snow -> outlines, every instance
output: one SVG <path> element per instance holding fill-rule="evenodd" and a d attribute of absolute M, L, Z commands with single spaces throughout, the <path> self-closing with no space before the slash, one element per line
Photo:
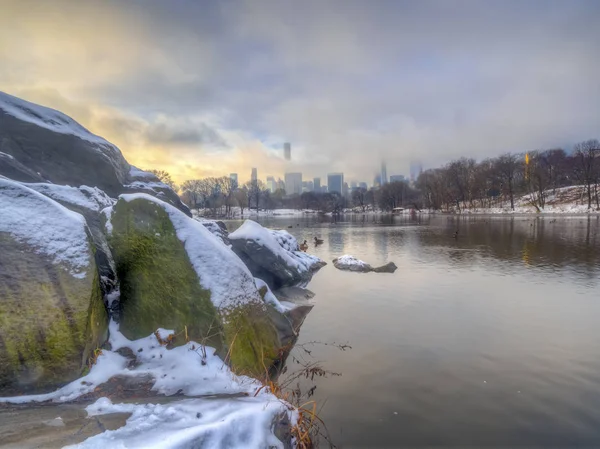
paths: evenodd
<path fill-rule="evenodd" d="M 176 231 L 178 239 L 183 243 L 189 258 L 200 280 L 202 287 L 211 291 L 211 300 L 216 307 L 220 309 L 227 308 L 243 302 L 260 301 L 253 277 L 247 267 L 235 253 L 199 222 L 189 217 L 174 207 L 152 196 L 142 193 L 124 194 L 119 197 L 125 201 L 133 201 L 139 199 L 150 201 L 160 206 L 167 212 Z"/>
<path fill-rule="evenodd" d="M 12 159 L 12 160 L 16 159 L 11 155 L 3 152 L 0 152 L 0 157 L 7 157 L 8 159 Z"/>
<path fill-rule="evenodd" d="M 231 246 L 228 240 L 228 232 L 220 227 L 217 222 L 213 220 L 208 220 L 197 216 L 193 218 L 198 221 L 214 235 L 226 245 Z"/>
<path fill-rule="evenodd" d="M 65 185 L 58 185 L 46 183 L 22 183 L 26 186 L 44 195 L 57 201 L 66 203 L 85 208 L 94 211 L 99 211 L 114 204 L 113 200 L 101 190 L 96 187 L 91 187 L 83 185 L 78 188 Z"/>
<path fill-rule="evenodd" d="M 113 210 L 112 206 L 104 209 L 100 212 L 105 218 L 105 227 L 108 235 L 112 234 L 113 227 L 111 222 Z"/>
<path fill-rule="evenodd" d="M 229 239 L 234 240 L 241 239 L 252 240 L 268 249 L 284 261 L 287 265 L 295 268 L 302 272 L 311 271 L 317 265 L 321 264 L 322 260 L 315 256 L 300 251 L 297 240 L 285 230 L 270 230 L 251 220 L 246 220 L 237 230 L 229 234 Z"/>
<path fill-rule="evenodd" d="M 348 269 L 352 271 L 371 270 L 371 265 L 351 255 L 342 255 L 335 260 L 335 265 L 336 267 Z"/>
<path fill-rule="evenodd" d="M 138 189 L 147 189 L 151 190 L 160 189 L 169 189 L 170 187 L 163 183 L 159 181 L 141 181 L 137 180 L 130 183 L 131 184 L 124 185 L 125 188 Z"/>
<path fill-rule="evenodd" d="M 77 278 L 85 278 L 87 269 L 89 265 L 90 251 L 84 216 L 70 210 L 56 202 L 22 184 L 6 179 L 0 179 L 0 232 L 5 232 L 11 235 L 15 240 L 27 244 L 33 248 L 35 252 L 49 256 L 56 263 L 65 264 L 70 274 Z"/>
<path fill-rule="evenodd" d="M 86 408 L 89 416 L 94 416 L 111 413 L 132 413 L 125 426 L 113 431 L 106 431 L 87 440 L 80 444 L 66 447 L 65 449 L 86 449 L 125 448 L 156 449 L 200 447 L 207 449 L 229 448 L 233 449 L 284 448 L 283 444 L 274 434 L 271 429 L 274 421 L 282 413 L 293 415 L 284 404 L 276 400 L 265 401 L 262 397 L 246 397 L 223 400 L 199 399 L 188 399 L 166 404 L 114 404 L 107 398 L 102 398 Z"/>
<path fill-rule="evenodd" d="M 70 134 L 87 141 L 109 147 L 118 153 L 119 150 L 103 138 L 93 134 L 67 115 L 53 109 L 38 105 L 21 99 L 0 91 L 0 109 L 6 113 L 20 120 L 33 124 L 60 134 Z"/>
<path fill-rule="evenodd" d="M 269 304 L 275 308 L 279 313 L 284 313 L 295 308 L 297 306 L 294 304 L 286 301 L 280 302 L 277 298 L 272 292 L 267 284 L 262 280 L 258 278 L 255 278 L 256 286 L 259 290 L 264 287 L 268 290 L 267 291 L 264 298 L 265 303 Z"/>
<path fill-rule="evenodd" d="M 169 396 L 179 392 L 187 396 L 212 396 L 190 399 L 183 399 L 164 404 L 115 404 L 105 397 L 100 398 L 86 408 L 89 417 L 111 413 L 132 413 L 123 427 L 96 435 L 70 448 L 186 448 L 202 442 L 202 448 L 217 448 L 221 447 L 240 448 L 284 447 L 273 433 L 273 422 L 283 414 L 287 414 L 292 424 L 297 423 L 298 413 L 287 403 L 280 400 L 257 381 L 248 377 L 234 375 L 210 347 L 203 347 L 207 357 L 203 358 L 202 346 L 194 341 L 172 349 L 161 346 L 155 335 L 132 341 L 121 334 L 116 323 L 112 320 L 109 325 L 112 351 L 103 350 L 89 374 L 52 393 L 47 394 L 6 398 L 0 398 L 0 402 L 18 404 L 47 401 L 60 402 L 71 401 L 91 391 L 114 376 L 152 376 L 155 380 L 153 391 Z M 138 362 L 134 368 L 127 368 L 128 360 L 115 352 L 122 347 L 128 347 L 136 357 Z M 160 338 L 166 338 L 173 332 L 159 328 Z"/>
<path fill-rule="evenodd" d="M 129 174 L 132 179 L 137 180 L 147 179 L 148 180 L 155 181 L 158 179 L 156 175 L 150 172 L 144 171 L 132 165 L 131 164 Z"/>

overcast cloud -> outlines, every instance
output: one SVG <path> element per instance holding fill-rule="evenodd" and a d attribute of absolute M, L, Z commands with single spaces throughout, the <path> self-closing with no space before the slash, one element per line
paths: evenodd
<path fill-rule="evenodd" d="M 249 178 L 251 167 L 258 166 L 260 178 L 301 170 L 306 178 L 342 170 L 350 180 L 371 182 L 382 158 L 388 161 L 388 174 L 407 174 L 410 160 L 420 160 L 426 166 L 436 166 L 461 155 L 481 158 L 507 151 L 566 146 L 583 139 L 600 137 L 600 1 L 524 1 L 442 0 L 436 1 L 334 0 L 272 1 L 128 0 L 31 2 L 26 0 L 0 0 L 0 90 L 62 110 L 95 132 L 118 144 L 130 162 L 143 167 L 169 169 L 178 180 L 238 172 L 242 181 Z M 281 143 L 292 141 L 293 163 L 281 160 Z"/>

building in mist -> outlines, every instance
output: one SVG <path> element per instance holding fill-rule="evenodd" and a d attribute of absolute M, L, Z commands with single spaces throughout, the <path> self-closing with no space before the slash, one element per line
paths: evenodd
<path fill-rule="evenodd" d="M 373 187 L 380 187 L 381 185 L 381 176 L 382 175 L 378 174 L 374 177 L 373 183 Z"/>
<path fill-rule="evenodd" d="M 284 156 L 285 160 L 290 161 L 291 159 L 291 143 L 287 142 L 285 143 L 284 144 Z"/>
<path fill-rule="evenodd" d="M 313 181 L 303 181 L 302 184 L 302 191 L 305 192 L 312 192 L 314 187 L 314 185 Z"/>
<path fill-rule="evenodd" d="M 266 185 L 268 190 L 272 193 L 274 193 L 277 189 L 277 182 L 276 182 L 274 177 L 272 176 L 267 176 L 266 181 Z"/>
<path fill-rule="evenodd" d="M 238 187 L 238 174 L 236 173 L 230 173 L 230 178 L 232 182 L 234 187 L 233 187 L 234 189 Z"/>
<path fill-rule="evenodd" d="M 389 179 L 389 181 L 390 183 L 395 182 L 405 182 L 406 180 L 405 176 L 401 175 L 391 175 Z"/>
<path fill-rule="evenodd" d="M 343 183 L 342 196 L 347 197 L 349 194 L 350 190 L 347 182 L 345 182 Z"/>
<path fill-rule="evenodd" d="M 368 189 L 367 183 L 365 182 L 359 182 L 358 185 L 359 188 L 362 188 L 366 190 Z"/>
<path fill-rule="evenodd" d="M 313 190 L 316 192 L 320 192 L 321 190 L 321 181 L 319 177 L 315 177 L 313 180 Z"/>
<path fill-rule="evenodd" d="M 383 185 L 387 183 L 388 181 L 387 175 L 387 171 L 386 162 L 384 161 L 383 160 L 381 164 L 380 181 L 380 185 Z"/>
<path fill-rule="evenodd" d="M 285 190 L 287 195 L 293 195 L 295 194 L 300 195 L 302 192 L 302 173 L 294 172 L 296 173 L 285 173 Z"/>
<path fill-rule="evenodd" d="M 280 179 L 282 178 L 278 178 L 276 185 L 277 185 L 277 190 L 280 190 L 285 191 L 285 184 L 283 180 Z"/>
<path fill-rule="evenodd" d="M 331 173 L 327 175 L 328 183 L 328 192 L 332 193 L 337 191 L 339 194 L 343 194 L 343 190 L 344 182 L 343 173 Z"/>
<path fill-rule="evenodd" d="M 415 182 L 423 170 L 422 165 L 420 161 L 414 161 L 410 163 L 410 180 L 411 182 Z"/>
<path fill-rule="evenodd" d="M 251 181 L 253 182 L 257 181 L 258 177 L 257 176 L 257 168 L 252 168 L 251 175 Z"/>

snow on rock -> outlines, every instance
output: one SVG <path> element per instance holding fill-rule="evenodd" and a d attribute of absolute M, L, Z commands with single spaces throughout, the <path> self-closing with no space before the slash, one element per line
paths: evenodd
<path fill-rule="evenodd" d="M 74 120 L 66 115 L 53 109 L 32 103 L 10 95 L 0 91 L 0 109 L 6 113 L 20 120 L 34 124 L 60 134 L 68 134 L 73 135 L 87 141 L 109 147 L 118 152 L 119 150 L 103 138 L 93 134 Z"/>
<path fill-rule="evenodd" d="M 131 164 L 129 174 L 131 179 L 134 181 L 136 180 L 140 181 L 144 180 L 151 181 L 156 181 L 158 180 L 157 176 L 153 173 L 146 171 L 144 171 L 132 165 Z"/>
<path fill-rule="evenodd" d="M 56 263 L 61 263 L 66 265 L 73 276 L 79 278 L 84 278 L 89 264 L 90 251 L 84 216 L 72 211 L 30 188 L 19 183 L 5 179 L 0 179 L 0 232 L 8 233 L 16 240 L 32 247 L 35 252 L 47 255 Z"/>
<path fill-rule="evenodd" d="M 230 240 L 251 240 L 263 246 L 280 258 L 288 265 L 302 272 L 307 272 L 312 270 L 317 266 L 321 266 L 324 262 L 317 257 L 301 251 L 300 250 L 297 240 L 285 230 L 270 230 L 263 227 L 255 221 L 250 220 L 246 220 L 241 227 L 229 235 Z"/>
<path fill-rule="evenodd" d="M 211 300 L 217 308 L 226 308 L 243 302 L 260 301 L 253 277 L 247 267 L 234 252 L 215 236 L 199 222 L 191 218 L 173 206 L 147 194 L 141 193 L 125 194 L 119 197 L 125 201 L 133 201 L 137 199 L 142 199 L 153 202 L 161 207 L 167 212 L 174 227 L 178 238 L 184 245 L 189 258 L 200 280 L 202 287 L 211 291 Z"/>
<path fill-rule="evenodd" d="M 291 426 L 297 422 L 298 414 L 289 404 L 280 400 L 254 379 L 233 374 L 211 347 L 203 347 L 194 341 L 170 350 L 161 345 L 154 334 L 138 340 L 130 341 L 119 332 L 118 324 L 110 322 L 110 330 L 112 351 L 104 350 L 87 375 L 52 393 L 40 395 L 0 398 L 0 402 L 18 404 L 49 401 L 58 402 L 68 402 L 93 391 L 114 376 L 151 376 L 156 380 L 152 389 L 161 394 L 172 395 L 179 392 L 187 396 L 211 395 L 212 397 L 185 399 L 164 404 L 114 404 L 106 397 L 100 398 L 86 408 L 89 417 L 112 413 L 132 413 L 123 427 L 96 435 L 70 448 L 105 448 L 109 447 L 136 448 L 173 448 L 194 447 L 201 440 L 203 448 L 258 448 L 269 447 L 284 448 L 283 444 L 274 434 L 274 424 L 283 418 Z M 132 368 L 127 368 L 128 360 L 114 351 L 125 347 L 129 348 L 139 362 Z M 166 338 L 171 331 L 159 329 L 160 336 Z"/>
<path fill-rule="evenodd" d="M 231 246 L 231 242 L 229 241 L 227 228 L 225 226 L 223 222 L 201 218 L 197 216 L 193 218 L 198 221 L 214 235 L 218 238 L 225 244 L 228 246 Z"/>
<path fill-rule="evenodd" d="M 263 299 L 264 299 L 265 303 L 269 304 L 275 308 L 279 313 L 284 313 L 296 307 L 296 305 L 292 303 L 284 301 L 285 302 L 280 302 L 277 298 L 272 292 L 267 283 L 262 280 L 258 278 L 255 278 L 256 287 L 259 291 L 264 288 L 266 289 L 266 292 Z"/>
<path fill-rule="evenodd" d="M 359 271 L 364 272 L 371 271 L 372 269 L 371 265 L 351 255 L 343 255 L 333 260 L 335 268 L 342 269 L 353 271 Z"/>
<path fill-rule="evenodd" d="M 26 186 L 50 198 L 62 203 L 66 203 L 85 208 L 94 211 L 99 211 L 114 204 L 114 200 L 107 195 L 103 191 L 96 187 L 91 187 L 83 185 L 78 188 L 69 186 L 58 185 L 46 183 L 25 183 Z"/>

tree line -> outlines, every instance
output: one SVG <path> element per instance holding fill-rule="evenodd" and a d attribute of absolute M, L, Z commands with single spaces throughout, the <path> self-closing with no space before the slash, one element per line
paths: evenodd
<path fill-rule="evenodd" d="M 540 210 L 545 207 L 548 194 L 559 188 L 577 185 L 581 185 L 588 208 L 600 208 L 598 189 L 600 182 L 600 143 L 595 138 L 577 144 L 569 154 L 561 148 L 533 151 L 526 153 L 507 153 L 495 158 L 489 158 L 478 162 L 474 159 L 466 158 L 454 160 L 442 167 L 422 172 L 416 182 L 416 187 L 421 192 L 423 207 L 438 210 L 444 209 L 485 208 L 509 204 L 514 211 L 516 198 L 525 196 L 531 205 Z"/>

